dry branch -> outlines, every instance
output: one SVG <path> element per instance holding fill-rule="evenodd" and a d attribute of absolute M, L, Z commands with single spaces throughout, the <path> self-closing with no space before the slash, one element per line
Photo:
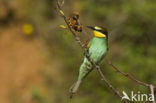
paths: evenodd
<path fill-rule="evenodd" d="M 153 84 L 148 84 L 144 82 L 137 80 L 136 78 L 129 74 L 121 71 L 114 65 L 112 63 L 110 60 L 105 60 L 108 62 L 106 63 L 113 67 L 116 71 L 128 78 L 132 80 L 133 81 L 134 81 L 138 84 L 142 85 L 149 88 L 150 91 L 153 96 L 155 96 L 155 92 L 154 94 L 155 90 L 155 86 L 151 85 Z M 154 101 L 151 103 L 155 103 L 155 99 Z"/>

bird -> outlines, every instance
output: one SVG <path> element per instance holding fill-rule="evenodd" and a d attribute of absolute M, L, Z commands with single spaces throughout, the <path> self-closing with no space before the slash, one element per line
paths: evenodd
<path fill-rule="evenodd" d="M 89 42 L 87 46 L 87 50 L 90 58 L 91 59 L 97 64 L 100 63 L 105 56 L 108 50 L 108 33 L 107 28 L 100 26 L 86 26 L 89 28 L 94 31 L 93 32 L 94 36 L 93 37 Z M 76 82 L 77 83 L 74 83 L 70 89 L 71 94 L 75 94 L 77 91 L 80 85 L 81 84 L 83 79 L 92 71 L 94 67 L 90 61 L 88 60 L 86 56 L 84 56 L 84 59 L 79 69 L 79 73 L 78 78 Z"/>

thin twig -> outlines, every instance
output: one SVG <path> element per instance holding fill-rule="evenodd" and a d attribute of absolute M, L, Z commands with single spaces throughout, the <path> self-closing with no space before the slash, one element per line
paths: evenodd
<path fill-rule="evenodd" d="M 109 89 L 110 87 L 113 91 L 122 101 L 124 103 L 129 103 L 127 101 L 123 99 L 124 100 L 122 100 L 122 96 L 118 93 L 120 92 L 114 88 L 105 77 L 101 70 L 101 68 L 91 59 L 87 50 L 85 47 L 85 46 L 81 41 L 79 37 L 77 35 L 71 28 L 68 23 L 65 15 L 63 15 L 65 14 L 61 12 L 63 12 L 61 6 L 59 5 L 59 1 L 57 0 L 57 6 L 60 12 L 60 13 L 68 27 L 68 28 L 75 38 L 75 39 L 84 51 L 84 53 L 86 57 L 97 70 L 101 77 L 102 77 L 102 81 L 103 79 L 107 85 L 108 87 L 109 85 Z"/>
<path fill-rule="evenodd" d="M 120 71 L 115 65 L 114 66 L 110 60 L 106 60 L 109 65 L 110 65 L 118 72 L 132 80 L 141 85 L 148 87 L 151 85 L 146 83 L 145 83 L 138 80 L 131 75 L 127 73 Z"/>
<path fill-rule="evenodd" d="M 136 82 L 136 83 L 144 86 L 149 88 L 151 93 L 153 96 L 154 98 L 155 94 L 154 91 L 155 93 L 155 87 L 151 84 L 146 83 L 138 80 L 136 78 L 129 74 L 121 71 L 114 65 L 113 65 L 111 61 L 106 59 L 107 64 L 111 65 L 115 70 L 126 77 L 127 77 L 132 80 Z M 151 102 L 154 103 L 155 103 L 155 99 L 154 101 Z"/>

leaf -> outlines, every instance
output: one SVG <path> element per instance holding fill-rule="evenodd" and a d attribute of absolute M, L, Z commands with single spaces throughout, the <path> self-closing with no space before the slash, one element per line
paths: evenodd
<path fill-rule="evenodd" d="M 63 15 L 64 15 L 64 13 L 61 9 L 59 12 Z"/>
<path fill-rule="evenodd" d="M 60 28 L 66 29 L 67 27 L 64 25 L 60 25 Z"/>

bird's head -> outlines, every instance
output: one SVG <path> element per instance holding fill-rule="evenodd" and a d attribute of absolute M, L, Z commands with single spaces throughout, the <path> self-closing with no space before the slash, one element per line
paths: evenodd
<path fill-rule="evenodd" d="M 96 26 L 94 27 L 90 26 L 86 26 L 89 28 L 93 30 L 94 34 L 95 37 L 104 38 L 106 37 L 107 39 L 108 33 L 108 32 L 106 28 L 101 26 Z"/>

